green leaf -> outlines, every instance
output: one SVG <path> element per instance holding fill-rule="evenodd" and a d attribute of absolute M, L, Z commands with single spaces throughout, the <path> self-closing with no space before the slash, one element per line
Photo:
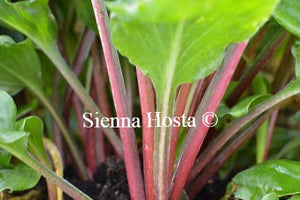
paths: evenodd
<path fill-rule="evenodd" d="M 31 87 L 40 88 L 41 84 L 41 72 L 39 60 L 32 43 L 29 39 L 19 43 L 16 43 L 10 38 L 6 36 L 0 36 L 0 88 L 12 94 L 17 92 L 26 86 Z"/>
<path fill-rule="evenodd" d="M 29 116 L 31 117 L 28 117 L 18 121 L 17 124 L 18 130 L 31 133 L 30 134 L 28 143 L 29 145 L 29 151 L 37 158 L 45 164 L 51 169 L 51 165 L 49 161 L 43 144 L 43 140 L 42 135 L 43 137 L 43 132 L 44 126 L 43 128 L 43 123 L 40 118 L 33 116 Z"/>
<path fill-rule="evenodd" d="M 300 154 L 300 148 L 295 148 L 294 150 L 293 146 L 292 141 L 296 141 L 300 139 L 300 132 L 297 132 L 296 130 L 279 127 L 275 127 L 271 143 L 270 151 L 270 155 L 269 158 L 272 159 L 283 159 L 281 158 L 287 159 L 294 160 L 298 158 Z M 280 157 L 280 156 L 284 156 L 285 157 Z"/>
<path fill-rule="evenodd" d="M 234 117 L 235 118 L 237 118 L 247 114 L 252 108 L 270 97 L 272 95 L 266 94 L 258 94 L 246 98 L 242 100 L 236 105 L 232 108 L 230 110 L 227 114 L 228 114 Z"/>
<path fill-rule="evenodd" d="M 234 107 L 230 108 L 229 109 L 225 103 L 221 103 L 218 109 L 217 115 L 219 119 L 219 121 L 217 125 L 217 128 L 220 129 L 225 126 L 226 126 L 234 119 L 245 115 L 253 108 L 257 105 L 270 97 L 270 95 L 268 94 L 259 94 L 251 96 L 245 98 L 237 103 Z"/>
<path fill-rule="evenodd" d="M 27 137 L 28 135 L 28 133 L 20 131 L 14 130 L 1 130 L 0 128 L 0 143 L 6 144 L 10 144 L 15 142 L 19 140 L 24 137 Z"/>
<path fill-rule="evenodd" d="M 289 153 L 291 153 L 293 149 L 297 150 L 298 149 L 299 151 L 300 147 L 300 136 L 299 134 L 299 138 L 292 139 L 291 141 L 290 141 L 284 146 L 282 148 L 278 153 L 276 156 L 276 158 L 281 158 Z"/>
<path fill-rule="evenodd" d="M 297 36 L 300 37 L 300 4 L 298 0 L 282 0 L 279 4 L 275 10 L 273 14 L 274 17 L 280 25 L 281 25 L 286 29 Z"/>
<path fill-rule="evenodd" d="M 252 85 L 252 89 L 254 93 L 254 94 L 258 95 L 259 94 L 270 94 L 271 92 L 271 88 L 270 84 L 268 80 L 264 74 L 260 72 L 260 73 L 257 74 L 253 80 L 251 84 Z"/>
<path fill-rule="evenodd" d="M 10 130 L 7 130 L 0 127 L 0 143 L 6 144 L 10 144 L 15 142 L 23 138 L 28 138 L 28 143 L 29 145 L 17 147 L 17 150 L 27 152 L 27 147 L 33 155 L 44 163 L 50 166 L 47 155 L 44 148 L 43 143 L 42 137 L 43 133 L 43 124 L 41 120 L 37 117 L 32 116 L 23 119 L 16 122 L 16 112 L 15 105 L 12 98 L 4 91 L 0 91 L 0 105 L 6 106 L 10 112 L 14 112 L 11 115 L 10 121 L 12 125 Z M 1 109 L 0 113 L 4 113 Z M 8 114 L 8 112 L 4 112 Z"/>
<path fill-rule="evenodd" d="M 300 195 L 295 195 L 293 196 L 288 200 L 300 200 Z"/>
<path fill-rule="evenodd" d="M 95 18 L 91 1 L 74 0 L 75 8 L 76 12 L 80 19 L 82 19 L 86 26 L 93 30 L 95 33 L 99 33 L 98 32 L 97 26 Z"/>
<path fill-rule="evenodd" d="M 219 3 L 219 7 L 227 5 L 221 5 L 227 3 L 223 1 L 212 0 L 212 5 L 208 1 L 186 0 L 176 0 L 176 2 L 173 0 L 163 0 L 165 1 L 157 0 L 130 0 L 132 1 L 124 0 L 118 0 L 120 1 L 107 2 L 109 8 L 115 12 L 119 16 L 124 19 L 129 20 L 140 22 L 176 22 L 183 19 L 187 19 L 192 18 L 198 16 L 200 10 L 205 10 L 212 9 L 213 4 Z"/>
<path fill-rule="evenodd" d="M 12 156 L 10 153 L 2 149 L 0 149 L 0 166 L 8 166 L 10 162 L 10 160 Z"/>
<path fill-rule="evenodd" d="M 266 195 L 261 199 L 264 200 L 279 200 L 278 196 L 276 194 L 272 193 Z"/>
<path fill-rule="evenodd" d="M 10 130 L 14 128 L 16 116 L 16 107 L 11 97 L 6 93 L 2 91 L 0 91 L 0 129 L 3 130 Z M 1 58 L 1 54 L 0 52 L 0 56 Z M 1 74 L 0 72 L 0 76 L 1 78 Z M 1 63 L 1 59 L 0 61 Z"/>
<path fill-rule="evenodd" d="M 0 191 L 7 189 L 11 191 L 20 191 L 34 187 L 37 183 L 41 176 L 37 173 L 31 168 L 25 164 L 23 163 L 19 163 L 16 165 L 11 165 L 3 167 L 0 167 Z"/>
<path fill-rule="evenodd" d="M 48 46 L 56 45 L 57 28 L 54 17 L 53 17 L 48 6 L 48 0 L 33 0 L 27 1 L 29 0 L 14 2 L 14 3 L 8 0 L 0 0 L 0 20 L 9 26 L 23 33 L 31 39 L 36 43 L 42 46 Z"/>
<path fill-rule="evenodd" d="M 260 200 L 266 195 L 270 193 L 276 194 L 279 197 L 300 193 L 300 162 L 293 161 L 287 160 L 275 160 L 256 165 L 252 167 L 237 174 L 233 179 L 231 185 L 228 186 L 228 192 L 231 188 L 235 198 L 247 200 L 249 199 L 256 200 Z"/>
<path fill-rule="evenodd" d="M 0 91 L 0 105 L 6 108 L 5 110 L 0 109 L 0 115 L 8 114 L 10 125 L 8 130 L 7 127 L 0 127 L 0 145 L 1 151 L 0 168 L 0 191 L 7 189 L 14 191 L 23 190 L 28 189 L 34 186 L 38 181 L 40 177 L 35 171 L 23 163 L 19 163 L 15 165 L 9 165 L 11 155 L 6 153 L 9 152 L 13 154 L 18 157 L 22 157 L 24 159 L 31 159 L 31 158 L 27 151 L 27 145 L 29 133 L 22 131 L 17 131 L 15 121 L 16 111 L 16 107 L 14 103 L 12 98 L 4 91 Z M 1 150 L 5 148 L 6 151 Z"/>
<path fill-rule="evenodd" d="M 300 47 L 299 47 L 300 45 L 300 41 L 296 41 L 292 48 L 292 53 L 295 59 L 295 73 L 297 78 L 299 78 L 300 76 Z"/>
<path fill-rule="evenodd" d="M 53 183 L 62 188 L 66 191 L 67 190 L 72 197 L 76 199 L 91 199 L 71 184 L 56 174 L 44 165 L 42 164 L 29 153 L 28 148 L 35 152 L 40 153 L 41 146 L 39 144 L 41 137 L 37 135 L 42 133 L 42 126 L 37 118 L 31 117 L 33 118 L 27 118 L 19 123 L 18 126 L 15 126 L 15 130 L 2 130 L 0 126 L 0 148 L 1 148 L 9 152 L 17 158 L 28 165 L 22 165 L 22 163 L 18 163 L 17 165 L 7 166 L 0 166 L 0 190 L 6 189 L 15 190 L 23 190 L 28 189 L 34 186 L 39 180 L 41 174 Z M 16 115 L 16 111 L 12 108 L 15 106 L 12 98 L 5 92 L 0 90 L 0 105 L 11 107 L 11 109 L 8 109 L 14 111 L 14 116 Z M 28 131 L 29 132 L 19 131 L 18 132 L 17 128 Z M 30 138 L 30 132 L 33 138 Z M 0 109 L 0 114 L 2 111 Z M 29 168 L 32 167 L 33 169 Z"/>
<path fill-rule="evenodd" d="M 7 46 L 0 46 L 0 72 L 2 72 L 0 76 L 0 81 L 3 75 L 5 78 L 7 75 L 11 78 L 7 80 L 13 82 L 18 82 L 20 87 L 24 86 L 28 87 L 35 96 L 41 101 L 51 114 L 57 123 L 62 132 L 62 134 L 66 140 L 71 150 L 73 156 L 80 167 L 80 171 L 85 174 L 83 162 L 79 157 L 76 146 L 73 141 L 58 112 L 50 102 L 42 89 L 40 64 L 38 58 L 38 57 L 30 40 L 25 40 L 27 41 L 21 43 L 15 44 L 11 43 Z M 57 49 L 56 52 L 56 46 L 52 46 L 47 49 L 47 46 L 43 46 L 49 54 L 51 51 L 51 55 L 55 57 L 54 62 L 59 63 L 58 65 L 61 72 L 66 78 L 73 87 L 73 88 L 84 103 L 88 106 L 90 110 L 99 110 L 87 92 L 85 91 L 80 82 L 76 77 L 63 59 Z M 12 60 L 12 55 L 14 56 Z"/>
<path fill-rule="evenodd" d="M 42 67 L 41 68 L 42 79 L 44 84 L 45 91 L 47 92 L 44 92 L 50 96 L 52 95 L 52 90 L 57 90 L 60 88 L 53 88 L 55 80 L 55 73 L 57 73 L 57 69 L 56 68 L 46 55 L 42 52 L 40 52 L 39 54 L 38 52 L 40 62 Z"/>
<path fill-rule="evenodd" d="M 190 13 L 189 7 L 183 6 L 179 17 L 180 21 L 173 23 L 163 23 L 168 20 L 168 16 L 165 20 L 159 14 L 155 23 L 143 22 L 147 17 L 143 12 L 139 12 L 132 17 L 132 12 L 119 11 L 124 5 L 126 9 L 128 1 L 122 0 L 117 2 L 118 6 L 109 6 L 111 11 L 111 28 L 113 41 L 115 45 L 122 54 L 128 57 L 131 63 L 141 68 L 144 74 L 150 76 L 156 88 L 159 99 L 164 95 L 173 92 L 180 83 L 193 82 L 206 76 L 213 72 L 221 63 L 225 49 L 229 43 L 245 41 L 255 33 L 258 29 L 268 18 L 275 6 L 278 0 L 255 0 L 250 2 L 245 0 L 240 1 L 228 0 L 209 1 L 207 0 L 201 1 L 195 4 L 201 4 L 201 8 L 197 9 L 197 13 L 196 17 L 185 20 L 185 16 L 180 16 L 184 13 Z M 151 5 L 146 9 L 153 10 L 160 9 L 164 1 L 149 0 Z M 178 1 L 172 1 L 172 5 L 181 7 L 184 1 L 176 0 Z M 162 7 L 164 13 L 168 13 L 172 9 Z M 139 3 L 140 1 L 129 1 L 130 4 L 135 2 Z M 154 11 L 153 16 L 157 13 Z"/>

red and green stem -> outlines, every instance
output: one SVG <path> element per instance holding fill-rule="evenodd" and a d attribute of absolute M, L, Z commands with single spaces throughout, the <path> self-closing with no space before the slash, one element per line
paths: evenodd
<path fill-rule="evenodd" d="M 199 152 L 201 146 L 204 140 L 209 128 L 202 123 L 199 123 L 204 113 L 209 112 L 216 112 L 219 105 L 230 81 L 237 66 L 246 47 L 247 41 L 236 45 L 233 49 L 229 57 L 225 57 L 224 65 L 218 70 L 205 94 L 205 95 L 196 113 L 196 120 L 198 121 L 199 125 L 195 128 L 190 129 L 188 133 L 188 137 L 184 146 L 184 148 L 180 155 L 172 181 L 169 189 L 170 195 L 170 200 L 175 200 L 179 199 L 182 191 L 186 182 L 188 175 L 197 156 Z"/>
<path fill-rule="evenodd" d="M 153 164 L 154 144 L 154 135 L 155 127 L 148 127 L 148 113 L 155 113 L 155 95 L 154 91 L 153 86 L 149 78 L 147 77 L 137 68 L 137 76 L 139 89 L 141 108 L 142 115 L 143 143 L 143 153 L 144 173 L 144 177 L 146 197 L 147 200 L 155 200 L 155 196 L 154 173 L 153 169 L 154 163 Z"/>
<path fill-rule="evenodd" d="M 119 118 L 126 117 L 131 117 L 129 108 L 129 104 L 127 96 L 125 92 L 126 91 L 118 54 L 116 50 L 112 44 L 108 25 L 109 21 L 108 15 L 105 4 L 103 0 L 92 0 L 92 3 L 94 11 L 98 29 L 100 36 L 101 40 L 109 78 L 111 86 L 116 112 Z M 133 128 L 120 128 L 120 133 L 123 147 L 125 164 L 128 183 L 131 199 L 136 200 L 144 200 L 145 198 L 144 187 L 140 165 L 136 140 L 135 135 Z"/>

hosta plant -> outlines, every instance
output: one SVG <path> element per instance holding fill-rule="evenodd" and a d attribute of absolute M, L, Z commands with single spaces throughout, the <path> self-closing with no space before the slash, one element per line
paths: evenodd
<path fill-rule="evenodd" d="M 28 0 L 20 1 L 0 0 L 0 189 L 4 193 L 29 189 L 38 183 L 42 175 L 46 181 L 49 200 L 63 199 L 62 191 L 74 199 L 91 199 L 90 195 L 85 193 L 64 178 L 63 170 L 72 165 L 78 176 L 76 181 L 87 181 L 97 184 L 98 166 L 110 157 L 115 155 L 124 160 L 129 194 L 131 199 L 138 200 L 219 199 L 278 199 L 283 198 L 298 199 L 300 194 L 299 165 L 299 122 L 300 64 L 300 50 L 297 38 L 300 34 L 300 3 L 296 0 L 254 0 L 250 1 L 218 0 L 154 0 L 108 1 L 98 0 L 84 1 Z M 217 180 L 223 182 L 222 194 L 208 197 L 202 192 Z M 105 199 L 102 195 L 106 189 L 103 185 L 96 193 L 97 199 Z M 277 134 L 284 126 L 286 135 Z M 114 197 L 109 198 L 121 199 L 116 192 Z"/>

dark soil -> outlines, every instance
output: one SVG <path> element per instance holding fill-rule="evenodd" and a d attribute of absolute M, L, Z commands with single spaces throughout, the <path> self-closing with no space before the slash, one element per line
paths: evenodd
<path fill-rule="evenodd" d="M 230 182 L 230 178 L 224 180 L 220 180 L 218 177 L 214 177 L 216 178 L 211 179 L 197 196 L 195 199 L 196 200 L 219 200 L 225 195 L 226 191 L 227 184 Z"/>
<path fill-rule="evenodd" d="M 78 179 L 74 179 L 74 173 L 72 169 L 66 170 L 65 175 L 68 180 L 92 198 L 96 200 L 129 200 L 130 198 L 127 181 L 125 167 L 123 160 L 119 158 L 115 157 L 109 157 L 107 161 L 99 166 L 93 177 L 95 182 L 87 181 L 78 181 Z M 65 195 L 65 200 L 70 200 L 71 198 Z M 73 178 L 72 176 L 73 173 Z"/>

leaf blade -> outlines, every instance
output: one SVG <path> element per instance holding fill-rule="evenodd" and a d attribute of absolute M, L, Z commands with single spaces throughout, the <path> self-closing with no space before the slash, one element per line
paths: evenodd
<path fill-rule="evenodd" d="M 256 200 L 262 199 L 266 194 L 273 193 L 279 196 L 279 197 L 289 195 L 296 194 L 300 192 L 300 179 L 299 175 L 300 171 L 300 163 L 295 161 L 285 160 L 274 160 L 257 165 L 239 173 L 233 179 L 233 183 L 236 189 L 235 188 L 234 194 L 236 198 L 245 199 L 251 199 Z"/>
<path fill-rule="evenodd" d="M 10 130 L 14 128 L 15 124 L 16 114 L 16 107 L 14 103 L 11 101 L 13 101 L 11 97 L 5 92 L 0 90 L 0 101 L 2 102 L 0 105 L 0 129 L 6 130 Z"/>
<path fill-rule="evenodd" d="M 0 88 L 13 94 L 17 93 L 20 90 L 27 86 L 30 88 L 34 87 L 37 88 L 41 88 L 41 69 L 38 57 L 36 53 L 33 44 L 29 39 L 19 43 L 16 43 L 6 36 L 0 36 Z"/>
<path fill-rule="evenodd" d="M 18 129 L 21 131 L 28 132 L 30 133 L 28 140 L 28 148 L 30 152 L 31 153 L 40 161 L 47 165 L 51 169 L 51 165 L 48 159 L 43 143 L 43 137 L 42 139 L 43 133 L 43 123 L 40 118 L 34 116 L 30 116 L 30 117 L 25 118 L 17 122 Z"/>
<path fill-rule="evenodd" d="M 31 168 L 25 164 L 24 163 L 20 163 L 16 165 L 10 165 L 5 167 L 1 167 L 0 170 L 0 191 L 7 189 L 12 192 L 13 191 L 20 191 L 34 187 L 38 182 L 41 176 L 37 173 Z M 30 180 L 32 181 L 27 181 Z"/>
<path fill-rule="evenodd" d="M 36 43 L 42 46 L 53 46 L 56 44 L 57 28 L 55 20 L 48 7 L 48 0 L 41 0 L 21 1 L 13 3 L 6 0 L 0 0 L 0 20 L 6 24 L 25 34 Z"/>
<path fill-rule="evenodd" d="M 273 14 L 274 17 L 277 21 L 280 24 L 284 27 L 289 31 L 299 37 L 300 37 L 300 14 L 299 16 L 300 10 L 300 6 L 299 1 L 295 0 L 282 0 L 278 5 L 275 10 Z"/>
<path fill-rule="evenodd" d="M 209 9 L 203 11 L 202 16 L 184 21 L 183 34 L 178 40 L 180 48 L 176 62 L 175 70 L 171 70 L 172 74 L 168 73 L 170 66 L 168 61 L 172 58 L 173 46 L 173 40 L 176 35 L 176 28 L 182 21 L 175 23 L 151 23 L 132 21 L 123 18 L 123 15 L 118 16 L 118 12 L 111 6 L 111 26 L 113 42 L 121 53 L 129 58 L 131 62 L 141 68 L 144 73 L 151 77 L 153 82 L 160 97 L 164 92 L 165 88 L 169 87 L 168 77 L 174 77 L 171 84 L 173 91 L 180 83 L 193 82 L 204 77 L 213 72 L 220 64 L 223 58 L 223 54 L 226 47 L 229 43 L 243 41 L 249 38 L 267 19 L 274 7 L 277 1 L 270 1 L 262 3 L 266 6 L 259 5 L 263 2 L 258 0 L 246 6 L 246 2 L 242 1 L 237 6 L 236 1 L 228 1 L 224 2 L 225 8 L 212 3 L 211 7 L 215 8 L 213 12 Z M 239 6 L 240 10 L 236 10 Z M 235 27 L 239 27 L 238 31 Z M 256 9 L 256 12 L 251 12 Z M 245 21 L 241 20 L 243 17 Z"/>

